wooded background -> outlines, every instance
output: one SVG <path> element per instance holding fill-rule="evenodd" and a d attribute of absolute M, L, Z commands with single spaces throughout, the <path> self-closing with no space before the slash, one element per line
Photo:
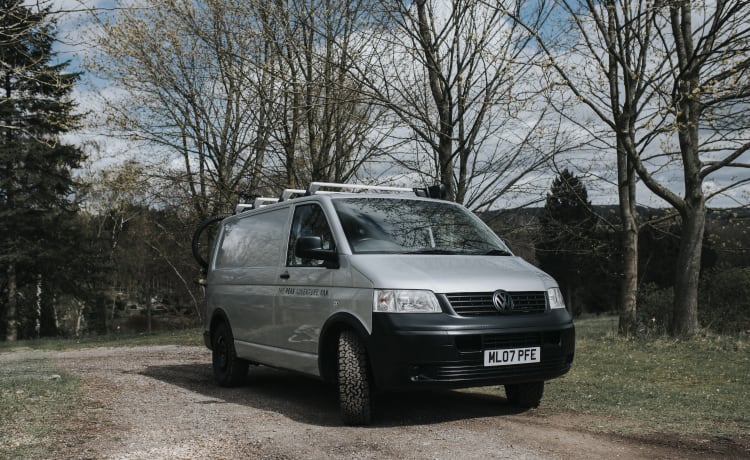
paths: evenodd
<path fill-rule="evenodd" d="M 46 1 L 0 0 L 0 264 L 0 331 L 5 340 L 155 327 L 163 317 L 185 325 L 199 322 L 202 309 L 189 249 L 192 228 L 209 215 L 228 213 L 244 195 L 276 196 L 283 187 L 304 188 L 311 180 L 416 185 L 445 184 L 449 198 L 481 214 L 519 252 L 558 278 L 572 312 L 617 311 L 622 335 L 649 332 L 688 336 L 707 326 L 722 331 L 748 330 L 747 195 L 740 192 L 750 181 L 750 27 L 748 2 L 740 0 L 613 1 L 415 0 L 358 1 L 150 0 L 115 2 L 115 8 L 102 9 L 74 0 L 68 10 Z M 79 19 L 77 39 L 87 50 L 75 67 L 56 54 L 57 23 L 72 15 Z M 81 112 L 74 86 L 86 77 L 101 83 L 95 112 Z M 85 142 L 75 135 L 84 128 L 127 144 L 138 153 L 129 155 L 106 143 Z M 587 189 L 608 190 L 618 196 L 616 207 L 592 206 Z M 646 189 L 662 201 L 664 209 L 643 208 L 638 201 Z M 731 198 L 734 209 L 709 211 L 710 199 Z"/>

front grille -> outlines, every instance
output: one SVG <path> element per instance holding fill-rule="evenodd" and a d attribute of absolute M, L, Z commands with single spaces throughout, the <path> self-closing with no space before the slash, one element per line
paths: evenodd
<path fill-rule="evenodd" d="M 534 347 L 542 345 L 542 333 L 517 333 L 515 334 L 488 334 L 482 335 L 482 341 L 483 349 L 497 349 Z"/>
<path fill-rule="evenodd" d="M 570 366 L 562 355 L 549 358 L 544 358 L 542 362 L 510 366 L 485 367 L 479 357 L 475 360 L 460 362 L 444 363 L 419 366 L 420 373 L 419 377 L 425 380 L 448 381 L 469 381 L 499 379 L 506 377 L 523 375 L 525 378 L 546 377 L 550 375 L 564 373 Z"/>
<path fill-rule="evenodd" d="M 483 350 L 491 350 L 517 348 L 523 348 L 543 346 L 552 346 L 559 347 L 561 344 L 561 335 L 560 331 L 550 331 L 546 332 L 511 333 L 499 334 L 479 334 L 459 335 L 455 336 L 455 344 L 460 353 L 466 353 L 477 352 Z"/>
<path fill-rule="evenodd" d="M 546 312 L 547 306 L 546 293 L 543 291 L 531 291 L 527 292 L 508 292 L 513 302 L 513 306 L 511 310 L 498 311 L 493 304 L 493 292 L 473 293 L 456 293 L 446 294 L 446 297 L 454 311 L 461 316 L 478 316 L 541 313 Z"/>
<path fill-rule="evenodd" d="M 455 340 L 458 356 L 446 361 L 438 362 L 415 363 L 410 370 L 410 379 L 414 382 L 443 382 L 458 386 L 481 384 L 500 384 L 525 381 L 546 380 L 563 374 L 570 369 L 573 357 L 573 329 L 566 331 L 560 330 L 513 333 L 456 335 Z M 516 349 L 517 348 L 541 347 L 541 362 L 502 366 L 484 366 L 484 352 L 489 350 Z"/>

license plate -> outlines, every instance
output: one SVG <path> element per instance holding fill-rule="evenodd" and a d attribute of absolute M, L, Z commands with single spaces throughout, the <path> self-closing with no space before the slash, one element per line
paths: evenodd
<path fill-rule="evenodd" d="M 484 366 L 497 366 L 536 363 L 541 361 L 541 356 L 540 347 L 531 347 L 527 348 L 504 349 L 496 350 L 484 350 Z"/>

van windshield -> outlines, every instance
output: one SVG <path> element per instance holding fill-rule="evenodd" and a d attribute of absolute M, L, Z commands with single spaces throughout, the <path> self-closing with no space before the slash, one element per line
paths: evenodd
<path fill-rule="evenodd" d="M 511 255 L 510 251 L 496 235 L 475 216 L 463 207 L 447 202 L 415 200 L 392 198 L 342 198 L 332 200 L 353 253 L 431 254 L 506 255 Z"/>

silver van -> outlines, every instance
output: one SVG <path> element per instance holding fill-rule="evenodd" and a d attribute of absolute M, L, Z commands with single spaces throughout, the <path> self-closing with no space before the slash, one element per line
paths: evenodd
<path fill-rule="evenodd" d="M 213 372 L 218 385 L 231 386 L 243 383 L 250 364 L 293 370 L 338 384 L 342 419 L 347 424 L 368 424 L 371 419 L 372 394 L 376 391 L 504 385 L 508 402 L 521 407 L 538 407 L 546 381 L 567 373 L 574 358 L 574 326 L 554 279 L 512 253 L 502 240 L 474 214 L 456 203 L 428 197 L 430 190 L 313 183 L 307 190 L 284 193 L 279 201 L 242 212 L 221 220 L 206 271 L 206 303 L 205 343 L 212 351 Z"/>

